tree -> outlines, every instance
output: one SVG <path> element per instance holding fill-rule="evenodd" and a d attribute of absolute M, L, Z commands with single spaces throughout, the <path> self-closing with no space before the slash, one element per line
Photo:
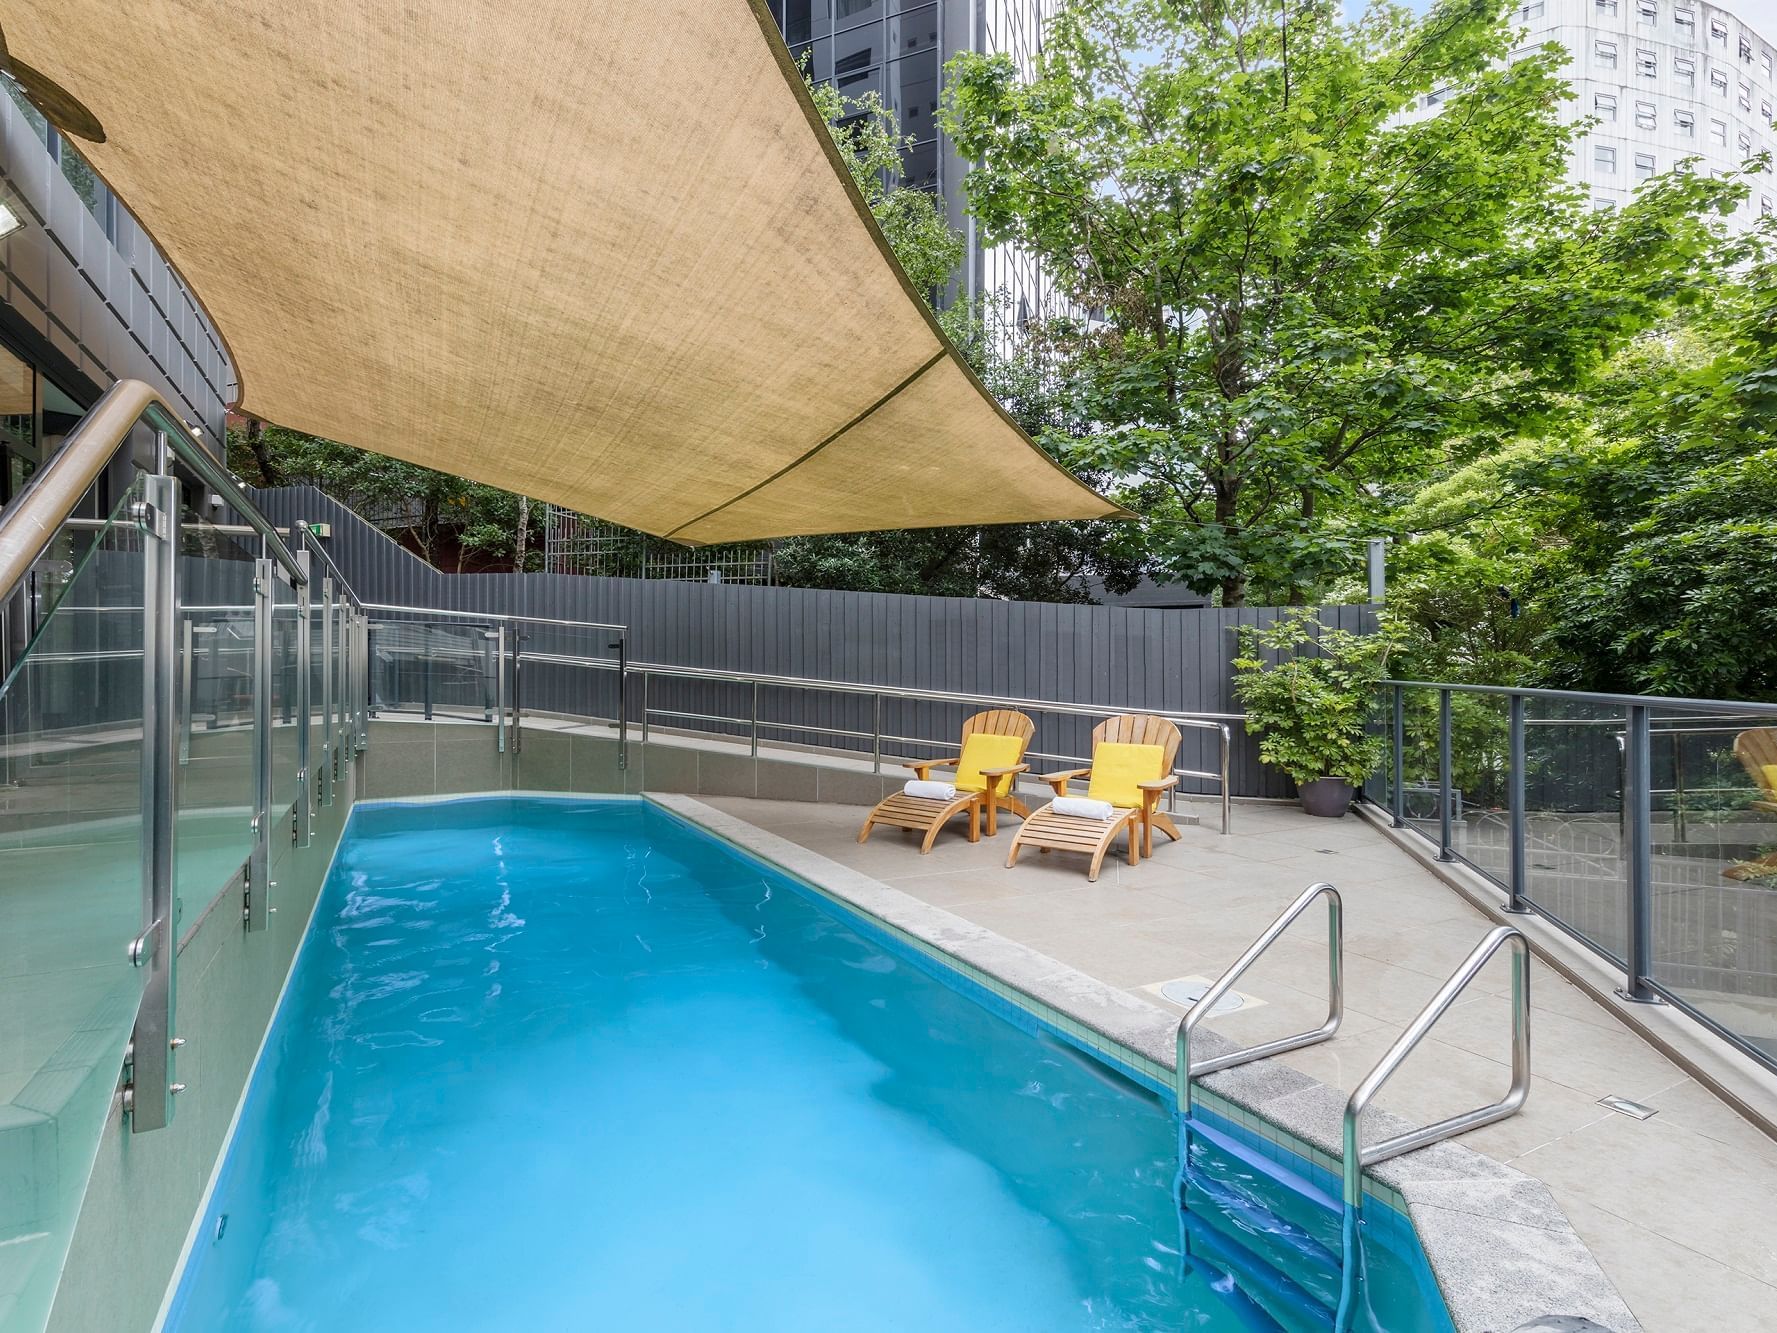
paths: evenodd
<path fill-rule="evenodd" d="M 1113 592 L 1127 591 L 1141 579 L 1141 561 L 1118 543 L 1115 523 L 1070 522 L 889 531 L 787 539 L 779 544 L 774 562 L 779 581 L 789 585 L 854 590 L 1071 602 L 1091 600 L 1084 579 L 1096 576 Z M 930 305 L 949 285 L 966 254 L 962 237 L 951 229 L 935 195 L 897 184 L 902 153 L 913 140 L 901 134 L 894 114 L 873 91 L 853 100 L 830 86 L 810 83 L 811 94 L 854 180 L 910 280 Z M 1068 402 L 1060 390 L 1046 348 L 1012 333 L 1004 298 L 995 296 L 972 303 L 956 301 L 937 314 L 940 325 L 1009 413 L 1034 436 L 1060 440 L 1080 426 L 1067 420 Z"/>
<path fill-rule="evenodd" d="M 523 549 L 517 541 L 522 509 L 528 545 L 531 517 L 521 498 L 509 492 L 300 432 L 255 421 L 228 434 L 230 468 L 248 482 L 268 486 L 312 484 L 352 510 L 373 517 L 408 540 L 420 555 L 435 565 L 453 564 L 460 573 L 467 555 L 498 564 Z"/>
<path fill-rule="evenodd" d="M 1514 43 L 1506 0 L 1441 0 L 1423 18 L 1380 0 L 1348 24 L 1336 0 L 1075 0 L 1050 26 L 1033 82 L 1021 82 L 1009 57 L 962 54 L 952 62 L 942 121 L 964 156 L 980 160 L 965 186 L 989 242 L 1014 241 L 1036 253 L 1075 304 L 1104 317 L 1072 330 L 1073 368 L 1093 432 L 1063 449 L 1068 463 L 1120 477 L 1126 503 L 1147 513 L 1146 548 L 1164 573 L 1238 606 L 1252 589 L 1297 601 L 1324 584 L 1402 485 L 1489 451 L 1556 411 L 1615 348 L 1695 293 L 1716 235 L 1705 218 L 1732 208 L 1744 185 L 1678 170 L 1644 186 L 1626 208 L 1595 214 L 1565 176 L 1577 126 L 1560 124 L 1562 52 L 1552 45 L 1505 63 Z"/>

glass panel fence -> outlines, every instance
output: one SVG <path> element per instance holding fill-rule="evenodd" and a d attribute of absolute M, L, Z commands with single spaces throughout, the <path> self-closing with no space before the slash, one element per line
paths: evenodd
<path fill-rule="evenodd" d="M 372 626 L 372 708 L 379 712 L 416 714 L 426 719 L 450 717 L 495 722 L 498 693 L 498 640 L 491 627 L 473 622 L 378 619 Z"/>
<path fill-rule="evenodd" d="M 1650 718 L 1652 769 L 1652 980 L 1670 995 L 1773 1060 L 1777 1060 L 1777 718 L 1734 713 L 1727 704 L 1710 710 L 1653 709 Z"/>
<path fill-rule="evenodd" d="M 141 491 L 132 485 L 104 523 L 65 525 L 27 579 L 25 591 L 8 602 L 10 645 L 29 642 L 0 686 L 0 1175 L 0 1309 L 23 1327 L 40 1326 L 48 1311 L 147 975 L 128 961 L 127 947 L 142 931 L 143 534 L 124 516 Z"/>
<path fill-rule="evenodd" d="M 1510 874 L 1509 787 L 1510 700 L 1502 695 L 1453 693 L 1451 700 L 1451 801 L 1453 817 L 1452 842 L 1454 854 L 1504 885 Z"/>
<path fill-rule="evenodd" d="M 181 515 L 177 577 L 179 601 L 178 655 L 179 761 L 174 782 L 178 829 L 175 841 L 175 876 L 182 932 L 247 861 L 254 844 L 254 580 L 258 541 L 222 531 L 199 506 L 184 504 Z"/>
<path fill-rule="evenodd" d="M 1525 703 L 1526 789 L 1526 883 L 1521 890 L 1524 899 L 1618 961 L 1625 957 L 1627 934 L 1627 873 L 1623 796 L 1624 716 L 1621 708 L 1611 704 L 1532 698 Z"/>
<path fill-rule="evenodd" d="M 1437 843 L 1440 839 L 1440 768 L 1439 764 L 1440 710 L 1439 690 L 1405 688 L 1403 692 L 1403 745 L 1401 795 L 1404 824 Z"/>

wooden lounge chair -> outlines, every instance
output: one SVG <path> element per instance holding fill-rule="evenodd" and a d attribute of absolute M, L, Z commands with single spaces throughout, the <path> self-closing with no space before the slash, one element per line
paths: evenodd
<path fill-rule="evenodd" d="M 1751 808 L 1770 814 L 1777 814 L 1777 727 L 1750 728 L 1737 734 L 1733 750 L 1761 794 L 1751 802 Z M 1752 860 L 1737 863 L 1722 872 L 1725 878 L 1742 881 L 1763 880 L 1777 874 L 1777 851 Z"/>
<path fill-rule="evenodd" d="M 1736 735 L 1733 751 L 1761 793 L 1761 799 L 1755 799 L 1752 803 L 1753 808 L 1769 813 L 1777 813 L 1777 727 L 1760 727 L 1742 731 Z"/>
<path fill-rule="evenodd" d="M 968 814 L 970 843 L 979 841 L 984 816 L 988 837 L 997 834 L 997 813 L 1003 809 L 1022 818 L 1030 809 L 1012 793 L 1017 774 L 1029 770 L 1022 757 L 1036 727 L 1028 716 L 1012 710 L 992 710 L 971 716 L 963 722 L 958 755 L 950 759 L 906 761 L 905 766 L 915 772 L 917 781 L 930 782 L 934 770 L 955 769 L 954 798 L 938 799 L 896 792 L 872 808 L 857 837 L 863 844 L 877 823 L 925 833 L 921 854 L 929 853 L 940 829 L 957 814 Z"/>
<path fill-rule="evenodd" d="M 1104 801 L 1112 808 L 1105 819 L 1057 811 L 1053 801 L 1025 819 L 1010 848 L 1006 866 L 1013 867 L 1023 846 L 1085 853 L 1091 857 L 1087 879 L 1096 882 L 1107 851 L 1119 833 L 1127 833 L 1129 865 L 1137 865 L 1141 855 L 1152 855 L 1152 831 L 1157 827 L 1176 842 L 1180 834 L 1171 819 L 1157 808 L 1161 796 L 1178 782 L 1172 771 L 1183 738 L 1175 724 L 1151 715 L 1118 715 L 1098 725 L 1093 732 L 1094 761 L 1092 767 L 1043 775 L 1059 799 L 1066 797 L 1068 783 L 1075 778 L 1088 778 L 1087 800 Z"/>

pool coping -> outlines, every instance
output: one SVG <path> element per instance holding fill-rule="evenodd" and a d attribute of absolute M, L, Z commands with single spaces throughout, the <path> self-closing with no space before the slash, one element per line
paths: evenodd
<path fill-rule="evenodd" d="M 1447 1141 L 1377 1165 L 1365 1172 L 1365 1191 L 1409 1217 L 1458 1333 L 1506 1333 L 1550 1316 L 1582 1317 L 1613 1333 L 1640 1333 L 1641 1326 L 1542 1181 L 1455 1142 Z M 914 945 L 939 953 L 973 979 L 1057 1026 L 1082 1045 L 1164 1091 L 1173 1086 L 1178 1013 L 1113 986 L 693 797 L 649 792 L 643 799 L 778 868 Z M 1211 1109 L 1335 1177 L 1339 1176 L 1345 1094 L 1287 1066 L 1257 1061 L 1208 1076 L 1196 1085 Z M 1366 1137 L 1392 1136 L 1417 1126 L 1374 1108 L 1365 1114 Z M 1210 1057 L 1233 1049 L 1233 1043 L 1207 1029 L 1193 1036 L 1194 1044 Z"/>

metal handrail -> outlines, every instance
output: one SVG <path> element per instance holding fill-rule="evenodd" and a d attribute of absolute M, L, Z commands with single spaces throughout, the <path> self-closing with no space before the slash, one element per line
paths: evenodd
<path fill-rule="evenodd" d="M 1528 1095 L 1530 1076 L 1530 1012 L 1529 1003 L 1530 949 L 1525 935 L 1514 927 L 1500 926 L 1489 932 L 1448 979 L 1350 1095 L 1344 1114 L 1344 1201 L 1354 1209 L 1361 1206 L 1363 1168 L 1512 1116 L 1521 1108 Z M 1514 948 L 1512 1011 L 1512 1080 L 1506 1096 L 1497 1102 L 1361 1148 L 1359 1119 L 1377 1093 L 1496 952 L 1509 943 Z"/>
<path fill-rule="evenodd" d="M 1675 697 L 1617 694 L 1555 689 L 1388 679 L 1378 683 L 1384 687 L 1462 692 L 1624 706 L 1647 706 L 1688 710 L 1700 708 L 1721 708 L 1724 704 L 1748 715 L 1777 716 L 1777 703 L 1746 702 Z"/>
<path fill-rule="evenodd" d="M 1329 1040 L 1338 1031 L 1343 1015 L 1342 899 L 1332 884 L 1319 881 L 1304 891 L 1193 1004 L 1177 1026 L 1175 1061 L 1176 1098 L 1180 1116 L 1190 1118 L 1194 1080 L 1210 1073 Z M 1324 895 L 1328 905 L 1329 995 L 1328 1018 L 1319 1028 L 1244 1048 L 1208 1059 L 1193 1060 L 1189 1052 L 1192 1033 L 1234 984 L 1276 940 L 1313 902 Z"/>
<path fill-rule="evenodd" d="M 374 612 L 390 612 L 408 615 L 431 616 L 487 622 L 515 622 L 571 628 L 591 629 L 626 634 L 629 627 L 625 625 L 531 616 L 513 613 L 464 611 L 454 609 L 419 607 L 365 602 L 360 604 L 364 610 Z M 538 655 L 526 652 L 525 657 L 540 661 Z"/>
<path fill-rule="evenodd" d="M 12 506 L 0 518 L 0 598 L 10 593 L 50 545 L 59 530 L 144 416 L 149 416 L 172 454 L 241 514 L 264 541 L 269 554 L 294 576 L 299 576 L 297 562 L 273 524 L 255 506 L 223 466 L 199 444 L 159 392 L 140 380 L 120 380 L 109 388 L 67 436 L 61 448 L 32 478 Z"/>
<path fill-rule="evenodd" d="M 877 772 L 882 764 L 880 704 L 881 699 L 957 704 L 968 706 L 1025 710 L 1073 716 L 1100 717 L 1114 713 L 1146 712 L 1185 727 L 1215 732 L 1219 740 L 1219 772 L 1174 768 L 1175 775 L 1219 782 L 1220 830 L 1225 836 L 1231 829 L 1231 789 L 1230 782 L 1231 728 L 1225 719 L 1236 720 L 1235 715 L 1170 713 L 1119 705 L 1069 703 L 814 678 L 640 662 L 629 662 L 627 670 L 642 676 L 642 738 L 647 742 L 651 711 L 648 702 L 648 683 L 653 676 L 725 682 L 752 686 L 752 749 L 756 755 L 759 729 L 762 724 L 758 714 L 759 688 L 791 688 L 873 697 L 879 702 L 873 759 Z M 940 747 L 946 742 L 921 740 L 915 743 Z M 747 725 L 748 718 L 735 718 L 735 724 Z M 1176 801 L 1176 787 L 1170 795 Z"/>

